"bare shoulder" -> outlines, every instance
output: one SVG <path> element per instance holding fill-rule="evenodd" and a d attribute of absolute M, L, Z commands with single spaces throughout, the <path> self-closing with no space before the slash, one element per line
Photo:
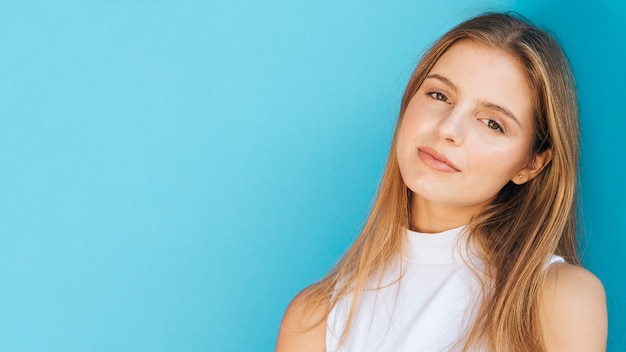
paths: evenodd
<path fill-rule="evenodd" d="M 606 299 L 603 285 L 595 275 L 581 267 L 565 263 L 551 264 L 548 269 L 547 278 L 541 298 L 541 323 L 546 346 L 548 352 L 559 351 L 605 351 L 608 327 L 607 318 Z"/>
<path fill-rule="evenodd" d="M 328 304 L 316 306 L 311 309 L 307 309 L 307 298 L 311 288 L 307 288 L 299 293 L 292 301 L 285 312 L 281 325 L 277 342 L 276 352 L 290 352 L 294 351 L 303 352 L 325 352 L 325 335 L 326 329 L 325 318 L 328 307 Z"/>

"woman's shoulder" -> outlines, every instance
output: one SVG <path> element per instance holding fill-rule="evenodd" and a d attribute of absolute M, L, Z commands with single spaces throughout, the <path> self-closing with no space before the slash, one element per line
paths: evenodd
<path fill-rule="evenodd" d="M 309 303 L 309 298 L 313 287 L 308 287 L 299 293 L 292 301 L 287 308 L 282 321 L 277 342 L 276 351 L 281 352 L 301 351 L 304 352 L 322 352 L 326 351 L 325 340 L 326 327 L 325 320 L 328 310 L 328 304 L 319 304 L 312 306 Z"/>
<path fill-rule="evenodd" d="M 548 266 L 546 281 L 542 291 L 541 300 L 541 320 L 544 337 L 548 351 L 605 351 L 607 335 L 607 320 L 606 299 L 603 286 L 599 279 L 589 271 L 579 266 L 558 262 Z"/>

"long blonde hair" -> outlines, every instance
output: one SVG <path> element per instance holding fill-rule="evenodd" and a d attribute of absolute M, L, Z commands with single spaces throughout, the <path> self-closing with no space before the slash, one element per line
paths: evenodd
<path fill-rule="evenodd" d="M 528 155 L 540 154 L 550 148 L 553 159 L 537 177 L 522 185 L 517 185 L 510 182 L 498 193 L 495 200 L 472 219 L 469 225 L 470 240 L 475 244 L 486 267 L 483 295 L 475 322 L 464 339 L 464 350 L 468 351 L 481 346 L 493 351 L 511 350 L 536 352 L 544 350 L 538 316 L 538 298 L 545 275 L 544 264 L 549 255 L 555 253 L 564 257 L 569 263 L 578 264 L 577 245 L 577 182 L 579 145 L 578 111 L 575 84 L 568 61 L 558 43 L 548 34 L 517 14 L 511 13 L 488 13 L 473 18 L 460 24 L 441 37 L 423 56 L 410 78 L 402 100 L 399 118 L 381 184 L 372 209 L 362 232 L 340 261 L 323 279 L 308 290 L 308 308 L 329 302 L 329 312 L 339 299 L 352 294 L 354 298 L 342 342 L 349 332 L 357 303 L 369 277 L 388 265 L 395 256 L 402 252 L 406 235 L 406 228 L 410 228 L 411 194 L 401 177 L 396 156 L 396 145 L 399 127 L 408 104 L 433 66 L 446 50 L 460 40 L 471 40 L 487 47 L 504 51 L 518 59 L 525 71 L 534 96 L 532 109 L 535 125 L 534 143 Z"/>

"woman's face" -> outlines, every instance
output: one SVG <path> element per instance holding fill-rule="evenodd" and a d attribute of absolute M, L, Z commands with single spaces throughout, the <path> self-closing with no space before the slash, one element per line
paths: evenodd
<path fill-rule="evenodd" d="M 531 113 L 531 92 L 527 78 L 521 66 L 515 58 L 500 50 L 487 48 L 469 40 L 457 42 L 447 50 L 434 66 L 417 92 L 410 101 L 402 120 L 397 141 L 397 154 L 400 171 L 404 181 L 420 205 L 445 207 L 445 211 L 463 210 L 475 214 L 481 207 L 490 202 L 504 185 L 511 180 L 518 184 L 527 181 L 533 176 L 528 167 L 531 163 L 530 151 L 534 132 L 534 124 Z"/>

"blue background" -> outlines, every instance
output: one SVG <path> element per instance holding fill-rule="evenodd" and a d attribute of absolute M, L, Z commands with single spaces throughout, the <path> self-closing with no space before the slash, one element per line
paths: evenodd
<path fill-rule="evenodd" d="M 623 2 L 523 1 L 256 1 L 185 2 L 180 1 L 0 1 L 0 351 L 272 351 L 282 314 L 289 301 L 300 289 L 323 276 L 360 231 L 373 198 L 386 158 L 402 91 L 420 52 L 453 25 L 482 11 L 514 9 L 557 33 L 573 63 L 580 90 L 583 136 L 582 182 L 587 235 L 583 245 L 585 263 L 606 285 L 610 317 L 609 351 L 626 351 L 626 285 L 623 254 L 626 250 L 625 119 L 626 6 Z"/>

